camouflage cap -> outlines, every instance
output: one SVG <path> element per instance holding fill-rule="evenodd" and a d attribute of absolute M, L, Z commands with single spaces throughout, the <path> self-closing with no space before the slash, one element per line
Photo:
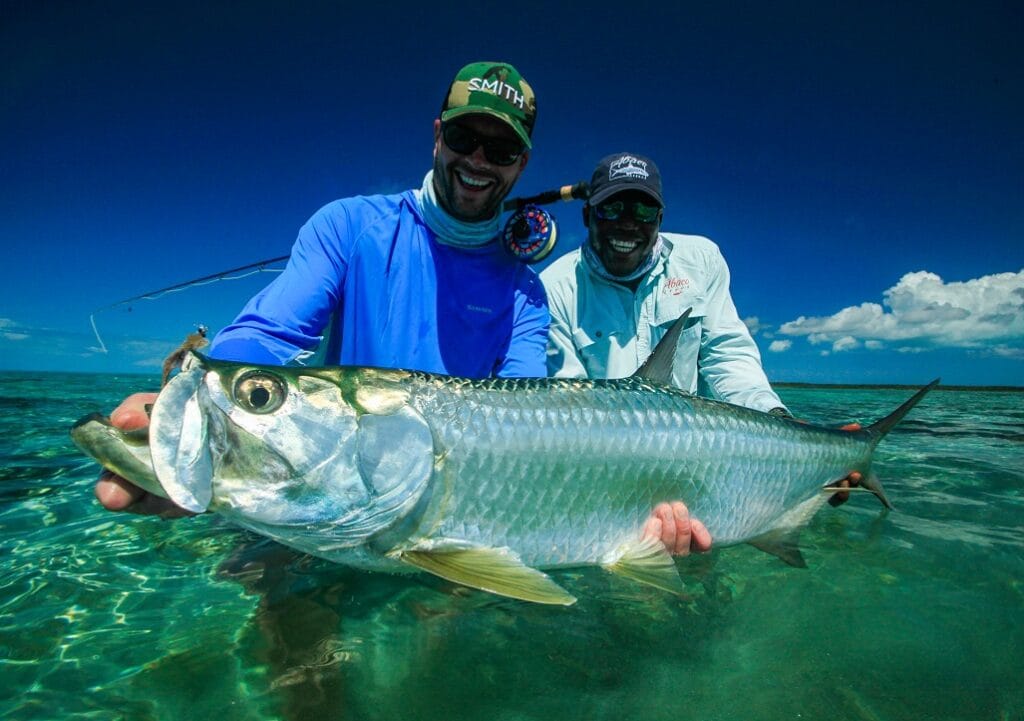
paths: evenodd
<path fill-rule="evenodd" d="M 532 88 L 511 64 L 496 62 L 476 62 L 465 66 L 459 71 L 451 85 L 441 110 L 441 120 L 446 121 L 459 116 L 471 114 L 487 114 L 500 119 L 512 127 L 528 149 L 532 147 L 531 136 L 536 116 L 536 102 Z"/>

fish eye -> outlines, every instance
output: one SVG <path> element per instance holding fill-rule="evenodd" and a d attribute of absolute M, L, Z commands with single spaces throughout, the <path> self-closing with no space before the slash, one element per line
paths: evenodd
<path fill-rule="evenodd" d="M 284 383 L 278 376 L 262 371 L 250 371 L 237 378 L 233 390 L 234 401 L 246 411 L 256 414 L 268 414 L 274 412 L 282 406 L 286 397 L 286 387 Z"/>

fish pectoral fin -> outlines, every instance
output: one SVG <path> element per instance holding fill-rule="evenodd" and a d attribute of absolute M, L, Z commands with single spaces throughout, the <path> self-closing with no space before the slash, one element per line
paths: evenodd
<path fill-rule="evenodd" d="M 758 549 L 777 557 L 788 565 L 799 568 L 806 568 L 807 565 L 798 547 L 799 535 L 799 528 L 785 528 L 771 531 L 747 542 Z"/>
<path fill-rule="evenodd" d="M 602 567 L 609 572 L 676 594 L 684 594 L 684 588 L 674 561 L 662 542 L 658 539 L 644 538 L 625 542 L 602 561 Z"/>
<path fill-rule="evenodd" d="M 568 605 L 575 603 L 576 599 L 544 573 L 525 565 L 514 552 L 507 548 L 485 547 L 454 541 L 434 541 L 409 548 L 393 550 L 387 555 L 450 581 L 511 598 L 545 604 Z"/>

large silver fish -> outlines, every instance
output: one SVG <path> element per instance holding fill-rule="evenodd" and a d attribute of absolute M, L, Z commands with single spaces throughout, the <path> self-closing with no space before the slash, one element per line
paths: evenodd
<path fill-rule="evenodd" d="M 162 391 L 152 411 L 148 449 L 138 433 L 122 433 L 96 414 L 83 419 L 71 430 L 75 442 L 101 464 L 194 512 L 213 511 L 244 527 L 311 554 L 366 569 L 393 571 L 420 569 L 469 586 L 528 601 L 567 604 L 576 600 L 541 570 L 594 564 L 667 590 L 682 590 L 674 563 L 660 543 L 637 538 L 642 524 L 656 503 L 681 498 L 710 531 L 717 547 L 748 541 L 800 564 L 799 551 L 786 540 L 824 503 L 834 483 L 859 470 L 867 487 L 889 506 L 871 467 L 875 444 L 939 381 L 932 382 L 885 419 L 854 433 L 818 427 L 691 395 L 666 385 L 676 336 L 672 335 L 632 378 L 619 380 L 511 379 L 469 380 L 417 372 L 351 367 L 315 368 L 269 367 L 212 360 L 196 354 Z"/>

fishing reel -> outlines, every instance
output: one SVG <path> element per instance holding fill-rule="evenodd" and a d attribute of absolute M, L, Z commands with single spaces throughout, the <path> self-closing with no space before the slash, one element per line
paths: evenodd
<path fill-rule="evenodd" d="M 554 217 L 544 209 L 534 204 L 526 204 L 516 210 L 507 221 L 503 233 L 503 241 L 507 249 L 518 259 L 529 264 L 537 263 L 547 257 L 553 249 L 557 241 L 557 226 Z"/>
<path fill-rule="evenodd" d="M 557 225 L 554 217 L 539 205 L 560 201 L 567 202 L 588 197 L 589 188 L 585 180 L 575 184 L 563 186 L 531 197 L 514 199 L 505 203 L 504 210 L 514 211 L 506 223 L 502 237 L 505 247 L 518 259 L 528 264 L 537 263 L 549 255 L 557 242 Z"/>

